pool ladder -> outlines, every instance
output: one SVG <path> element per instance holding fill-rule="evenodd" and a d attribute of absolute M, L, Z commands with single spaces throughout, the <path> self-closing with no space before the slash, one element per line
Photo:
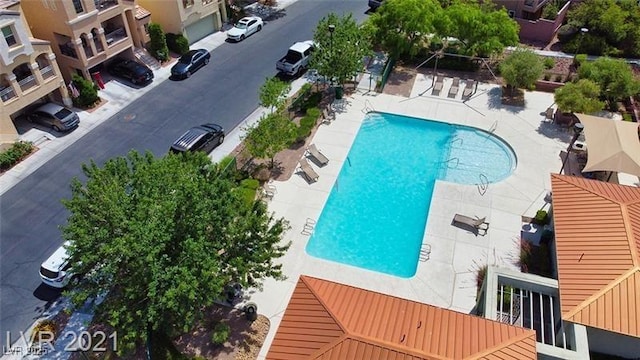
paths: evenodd
<path fill-rule="evenodd" d="M 308 236 L 312 234 L 314 230 L 316 224 L 316 220 L 315 220 L 311 218 L 307 218 L 304 225 L 303 224 L 303 229 L 301 232 L 302 235 Z"/>
<path fill-rule="evenodd" d="M 421 262 L 425 262 L 429 260 L 430 259 L 431 249 L 431 245 L 427 243 L 423 243 L 421 248 L 420 251 L 419 259 Z"/>
<path fill-rule="evenodd" d="M 373 106 L 370 102 L 369 100 L 365 100 L 365 104 L 363 110 L 361 111 L 366 114 L 371 112 L 375 112 L 375 110 Z"/>

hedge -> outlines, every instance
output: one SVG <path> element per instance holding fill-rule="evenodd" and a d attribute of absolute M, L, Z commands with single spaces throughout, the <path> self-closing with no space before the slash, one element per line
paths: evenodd
<path fill-rule="evenodd" d="M 19 141 L 15 143 L 8 149 L 0 152 L 0 171 L 4 171 L 9 169 L 19 162 L 34 151 L 34 145 L 30 142 Z"/>
<path fill-rule="evenodd" d="M 168 49 L 180 55 L 186 54 L 189 50 L 189 46 L 188 39 L 181 34 L 167 33 L 165 36 Z"/>

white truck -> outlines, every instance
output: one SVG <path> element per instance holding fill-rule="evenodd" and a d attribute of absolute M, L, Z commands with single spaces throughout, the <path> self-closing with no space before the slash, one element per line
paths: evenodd
<path fill-rule="evenodd" d="M 315 46 L 312 40 L 306 40 L 308 41 L 296 42 L 290 47 L 286 55 L 279 60 L 276 64 L 276 69 L 284 74 L 292 76 L 300 74 L 303 70 L 307 68 L 309 64 L 310 58 Z"/>

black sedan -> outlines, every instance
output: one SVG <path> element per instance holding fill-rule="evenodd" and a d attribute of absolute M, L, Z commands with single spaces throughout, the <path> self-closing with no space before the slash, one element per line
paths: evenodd
<path fill-rule="evenodd" d="M 211 54 L 205 49 L 198 49 L 196 50 L 191 50 L 181 56 L 177 63 L 171 68 L 171 73 L 172 77 L 177 78 L 187 78 L 191 76 L 191 74 L 201 67 L 209 63 Z"/>
<path fill-rule="evenodd" d="M 151 82 L 154 77 L 153 71 L 145 65 L 136 61 L 125 59 L 115 59 L 109 64 L 108 69 L 110 74 L 129 80 L 132 84 L 137 85 L 145 84 Z"/>

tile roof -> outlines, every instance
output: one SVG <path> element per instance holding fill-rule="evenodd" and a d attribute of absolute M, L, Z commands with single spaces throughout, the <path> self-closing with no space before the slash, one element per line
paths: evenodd
<path fill-rule="evenodd" d="M 536 344 L 534 331 L 429 305 L 307 276 L 301 276 L 294 291 L 266 358 L 268 360 L 318 359 L 329 360 L 373 360 L 394 359 L 398 360 L 455 359 L 536 359 Z"/>
<path fill-rule="evenodd" d="M 151 15 L 151 12 L 148 10 L 139 5 L 136 5 L 135 8 L 135 18 L 138 20 L 140 20 L 146 17 Z"/>
<path fill-rule="evenodd" d="M 640 338 L 640 188 L 620 185 L 576 177 L 552 174 L 553 212 L 561 310 L 563 319 L 576 323 Z"/>

